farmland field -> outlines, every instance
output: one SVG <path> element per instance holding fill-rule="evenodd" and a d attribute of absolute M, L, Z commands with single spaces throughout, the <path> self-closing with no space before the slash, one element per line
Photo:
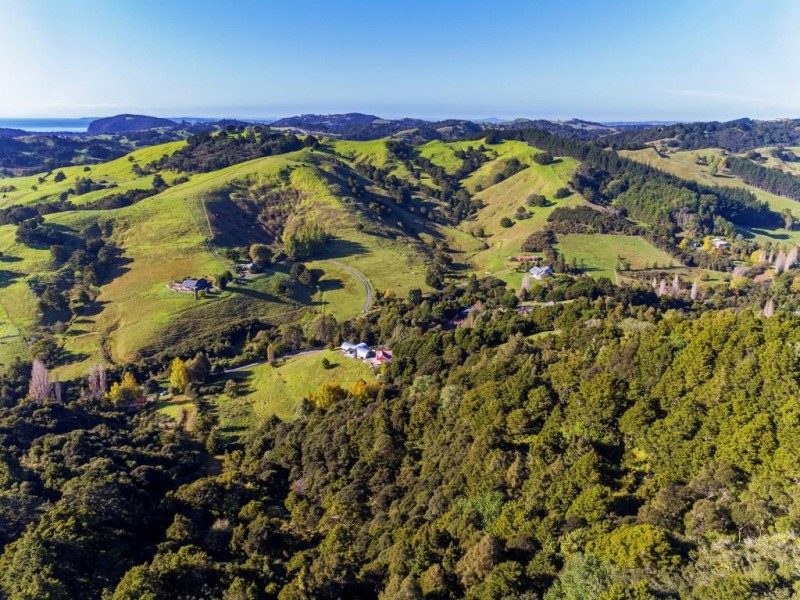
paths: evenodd
<path fill-rule="evenodd" d="M 319 389 L 323 383 L 337 383 L 347 388 L 359 379 L 367 381 L 375 380 L 372 368 L 360 361 L 343 356 L 339 351 L 321 350 L 289 358 L 275 367 L 265 363 L 246 370 L 230 374 L 225 378 L 233 379 L 239 383 L 242 395 L 233 398 L 223 395 L 218 397 L 216 404 L 223 430 L 230 434 L 250 427 L 257 422 L 274 415 L 282 419 L 293 419 L 299 400 Z M 329 360 L 331 366 L 327 369 L 322 368 L 322 361 L 325 357 Z"/>
<path fill-rule="evenodd" d="M 569 234 L 571 235 L 559 235 L 557 247 L 570 264 L 574 257 L 577 261 L 585 261 L 586 272 L 591 275 L 613 278 L 615 269 L 618 262 L 618 257 L 622 257 L 630 263 L 630 267 L 634 270 L 649 268 L 656 266 L 663 268 L 678 265 L 677 261 L 639 236 L 603 235 Z"/>

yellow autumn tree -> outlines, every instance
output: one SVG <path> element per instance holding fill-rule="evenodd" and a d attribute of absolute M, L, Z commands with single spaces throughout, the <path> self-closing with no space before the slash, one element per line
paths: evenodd
<path fill-rule="evenodd" d="M 115 382 L 112 386 L 107 397 L 117 406 L 124 407 L 129 407 L 137 405 L 141 402 L 143 395 L 142 389 L 136 381 L 132 373 L 126 372 L 123 377 L 121 382 Z"/>
<path fill-rule="evenodd" d="M 359 379 L 351 385 L 348 391 L 349 396 L 357 400 L 366 400 L 369 396 L 369 394 L 366 383 L 363 379 Z"/>
<path fill-rule="evenodd" d="M 378 391 L 378 386 L 376 382 L 368 383 L 364 379 L 359 379 L 351 385 L 348 391 L 348 395 L 356 400 L 363 401 L 376 396 Z"/>
<path fill-rule="evenodd" d="M 184 361 L 178 357 L 176 357 L 171 364 L 170 381 L 170 387 L 178 393 L 183 393 L 188 385 L 189 379 L 188 371 Z"/>
<path fill-rule="evenodd" d="M 338 384 L 336 383 L 323 383 L 318 391 L 314 393 L 312 393 L 310 398 L 316 407 L 321 408 L 326 408 L 343 399 L 347 396 L 347 391 Z"/>

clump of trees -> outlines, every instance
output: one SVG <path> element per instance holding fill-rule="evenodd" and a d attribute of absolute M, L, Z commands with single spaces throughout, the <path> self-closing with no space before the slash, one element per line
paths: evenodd
<path fill-rule="evenodd" d="M 263 127 L 254 127 L 240 133 L 232 133 L 225 130 L 214 133 L 204 130 L 189 137 L 186 146 L 169 156 L 165 156 L 150 165 L 153 170 L 171 170 L 192 173 L 199 173 L 217 170 L 242 162 L 257 158 L 296 151 L 304 147 L 303 141 L 295 135 L 275 132 Z"/>
<path fill-rule="evenodd" d="M 290 268 L 290 277 L 302 285 L 308 287 L 312 287 L 316 285 L 316 276 L 314 272 L 301 262 L 294 262 Z"/>
<path fill-rule="evenodd" d="M 568 189 L 570 188 L 563 187 L 559 187 L 554 193 L 554 198 L 559 199 L 563 199 L 568 197 L 573 193 Z"/>
<path fill-rule="evenodd" d="M 270 266 L 274 259 L 274 253 L 268 245 L 264 244 L 251 244 L 249 251 L 249 255 L 252 262 L 257 266 L 262 269 Z"/>
<path fill-rule="evenodd" d="M 547 199 L 544 195 L 534 193 L 527 195 L 526 202 L 527 205 L 533 207 L 542 207 L 547 205 Z"/>
<path fill-rule="evenodd" d="M 554 245 L 556 241 L 555 235 L 551 229 L 545 229 L 544 230 L 536 231 L 529 235 L 523 243 L 520 249 L 525 252 L 543 252 Z"/>
<path fill-rule="evenodd" d="M 731 156 L 726 158 L 726 165 L 731 172 L 741 178 L 744 182 L 774 194 L 787 197 L 796 200 L 800 200 L 800 177 L 779 169 L 762 166 L 746 158 Z"/>
<path fill-rule="evenodd" d="M 588 206 L 579 206 L 574 208 L 558 207 L 548 216 L 548 228 L 552 231 L 558 233 L 616 233 L 628 235 L 637 235 L 641 233 L 641 229 L 624 217 L 617 213 L 600 211 Z"/>
<path fill-rule="evenodd" d="M 288 256 L 294 260 L 301 259 L 307 259 L 321 252 L 329 239 L 327 232 L 320 226 L 316 224 L 305 224 L 298 227 L 293 231 L 284 233 L 283 238 L 284 250 Z"/>
<path fill-rule="evenodd" d="M 492 176 L 492 183 L 495 184 L 499 183 L 526 169 L 529 165 L 520 161 L 518 158 L 511 158 L 503 162 L 503 168 Z"/>

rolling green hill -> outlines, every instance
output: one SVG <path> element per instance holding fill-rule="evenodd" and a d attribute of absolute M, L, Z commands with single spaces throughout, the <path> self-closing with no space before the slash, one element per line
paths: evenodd
<path fill-rule="evenodd" d="M 0 179 L 0 210 L 42 210 L 44 228 L 66 238 L 66 257 L 90 237 L 99 235 L 116 256 L 113 268 L 98 281 L 80 283 L 81 268 L 50 251 L 47 244 L 20 243 L 15 222 L 0 226 L 0 287 L 0 363 L 7 365 L 14 356 L 27 356 L 40 340 L 51 337 L 61 348 L 59 374 L 66 378 L 85 373 L 91 363 L 101 361 L 122 363 L 169 351 L 255 320 L 275 325 L 291 322 L 308 326 L 315 316 L 327 314 L 343 320 L 362 313 L 369 293 L 405 296 L 413 287 L 428 291 L 432 268 L 440 272 L 436 286 L 474 273 L 495 275 L 517 289 L 523 274 L 513 260 L 531 234 L 543 230 L 556 209 L 582 207 L 604 212 L 612 210 L 589 202 L 576 190 L 558 198 L 556 192 L 570 187 L 582 163 L 571 157 L 557 157 L 547 165 L 533 159 L 541 151 L 518 139 L 492 143 L 480 139 L 449 142 L 436 140 L 416 147 L 396 140 L 351 141 L 323 140 L 292 151 L 239 162 L 233 156 L 222 159 L 232 166 L 200 173 L 169 170 L 167 157 L 199 151 L 200 146 L 177 142 L 150 147 L 101 165 L 67 168 L 36 176 Z M 584 265 L 588 276 L 613 277 L 620 259 L 636 270 L 679 265 L 678 261 L 640 235 L 564 232 L 552 247 L 571 263 Z M 245 259 L 250 243 L 267 243 L 279 259 L 264 272 L 199 299 L 167 289 L 170 282 L 193 277 L 215 278 Z M 311 286 L 290 282 L 291 261 L 282 255 L 287 237 L 315 226 L 325 231 L 328 241 L 305 260 L 317 279 Z M 625 154 L 697 181 L 708 180 L 686 152 L 661 159 L 652 149 Z M 60 291 L 73 311 L 44 309 L 39 297 L 48 286 Z M 131 190 L 141 190 L 125 207 L 103 208 L 102 199 Z M 103 187 L 77 196 L 72 193 L 81 177 Z M 776 209 L 797 206 L 779 197 L 756 192 Z M 220 136 L 225 152 L 236 147 L 235 136 Z M 531 194 L 545 196 L 544 205 L 530 207 L 526 201 Z M 745 185 L 732 178 L 714 178 L 725 185 Z M 758 240 L 768 234 L 754 230 L 747 233 Z M 800 233 L 786 232 L 786 239 L 800 239 Z"/>
<path fill-rule="evenodd" d="M 376 288 L 403 294 L 412 287 L 424 287 L 422 243 L 403 233 L 396 223 L 378 224 L 340 188 L 341 166 L 320 153 L 308 150 L 254 160 L 213 172 L 192 175 L 185 181 L 129 206 L 117 209 L 64 211 L 46 215 L 44 224 L 80 237 L 93 225 L 110 229 L 109 240 L 119 248 L 122 264 L 112 278 L 99 285 L 94 309 L 76 314 L 64 332 L 55 334 L 65 353 L 64 378 L 86 372 L 89 363 L 102 360 L 131 361 L 142 352 L 158 352 L 189 338 L 211 334 L 253 317 L 275 322 L 300 319 L 305 312 L 325 310 L 342 319 L 360 313 L 366 292 L 352 274 L 324 260 L 330 257 L 361 271 Z M 188 277 L 211 277 L 234 266 L 224 253 L 227 245 L 247 246 L 253 234 L 214 213 L 218 208 L 236 209 L 230 198 L 250 190 L 257 206 L 259 193 L 265 190 L 292 190 L 297 196 L 281 226 L 291 232 L 305 223 L 322 223 L 333 239 L 310 266 L 321 274 L 320 287 L 293 297 L 275 293 L 279 279 L 285 278 L 289 267 L 278 265 L 257 278 L 201 300 L 169 290 L 165 284 Z M 0 363 L 7 364 L 12 357 L 24 353 L 22 335 L 29 337 L 40 330 L 37 301 L 29 286 L 32 277 L 55 281 L 61 271 L 46 248 L 32 248 L 15 240 L 15 225 L 0 226 L 0 250 L 9 269 L 3 271 Z M 93 198 L 140 186 L 143 190 L 151 185 L 152 176 L 137 176 L 132 169 L 179 149 L 181 143 L 153 147 L 93 169 L 85 175 L 81 168 L 63 169 L 66 179 L 56 184 L 50 176 L 40 185 L 37 177 L 10 179 L 17 190 L 5 194 L 3 207 L 53 202 L 77 175 L 115 183 L 118 187 L 84 195 Z M 172 172 L 166 183 L 174 182 L 180 176 Z M 406 218 L 411 224 L 416 217 L 408 213 Z M 30 184 L 39 189 L 23 189 Z"/>

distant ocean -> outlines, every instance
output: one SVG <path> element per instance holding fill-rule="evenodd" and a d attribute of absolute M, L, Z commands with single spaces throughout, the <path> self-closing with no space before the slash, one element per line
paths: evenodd
<path fill-rule="evenodd" d="M 20 129 L 32 132 L 53 132 L 57 131 L 66 132 L 83 132 L 87 131 L 88 125 L 96 118 L 77 118 L 65 119 L 43 118 L 22 118 L 18 119 L 0 118 L 0 128 Z"/>

